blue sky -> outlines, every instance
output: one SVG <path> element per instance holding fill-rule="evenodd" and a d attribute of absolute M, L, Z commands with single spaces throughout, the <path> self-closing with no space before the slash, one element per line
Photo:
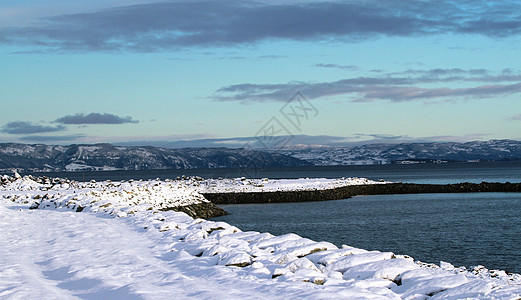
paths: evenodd
<path fill-rule="evenodd" d="M 176 141 L 204 139 L 204 144 L 227 145 L 226 140 L 275 134 L 299 135 L 298 143 L 347 144 L 364 142 L 464 141 L 498 139 L 521 139 L 521 5 L 510 1 L 268 1 L 115 1 L 96 1 L 4 1 L 0 3 L 0 97 L 0 142 L 63 144 L 104 142 L 134 144 L 174 145 Z M 291 101 L 298 91 L 304 98 Z"/>

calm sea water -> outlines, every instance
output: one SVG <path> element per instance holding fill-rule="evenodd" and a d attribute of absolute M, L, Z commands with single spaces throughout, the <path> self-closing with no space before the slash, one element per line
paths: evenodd
<path fill-rule="evenodd" d="M 438 194 L 359 196 L 343 200 L 320 202 L 270 204 L 221 205 L 230 215 L 214 219 L 231 223 L 245 231 L 250 230 L 271 233 L 277 235 L 293 232 L 318 241 L 326 240 L 340 246 L 344 244 L 370 250 L 391 251 L 398 254 L 407 254 L 418 260 L 435 263 L 446 261 L 458 266 L 469 266 L 483 265 L 490 269 L 500 269 L 521 274 L 521 193 L 472 193 L 470 194 Z"/>
<path fill-rule="evenodd" d="M 300 203 L 241 205 L 222 205 L 231 215 L 218 218 L 242 229 L 273 233 L 278 235 L 293 232 L 312 239 L 329 241 L 339 245 L 345 244 L 371 250 L 390 251 L 400 254 L 406 254 L 425 262 L 447 261 L 459 266 L 483 265 L 490 269 L 501 269 L 521 274 L 521 193 L 472 193 L 468 194 L 438 194 L 359 196 L 349 199 L 335 201 Z M 114 171 L 109 172 L 45 173 L 50 176 L 56 176 L 79 180 L 108 180 L 171 178 L 183 175 L 195 175 L 207 178 L 228 177 L 281 178 L 323 177 L 328 178 L 351 177 L 364 177 L 375 180 L 382 179 L 392 181 L 441 184 L 465 182 L 521 182 L 521 162 L 493 162 L 485 163 L 355 166 L 276 168 L 257 170 L 224 169 L 192 170 Z"/>
<path fill-rule="evenodd" d="M 251 178 L 314 178 L 318 177 L 327 178 L 354 177 L 362 177 L 377 180 L 382 179 L 392 181 L 398 181 L 418 183 L 434 183 L 438 184 L 457 183 L 464 181 L 478 183 L 484 180 L 491 182 L 521 182 L 521 161 L 515 162 L 492 162 L 470 163 L 432 164 L 398 165 L 341 166 L 293 167 L 242 170 L 237 168 L 229 169 L 202 169 L 180 170 L 150 170 L 140 171 L 66 172 L 50 172 L 37 174 L 58 177 L 64 177 L 77 180 L 115 180 L 169 178 L 175 178 L 182 175 L 193 176 L 197 175 L 206 178 L 231 178 L 244 176 Z"/>

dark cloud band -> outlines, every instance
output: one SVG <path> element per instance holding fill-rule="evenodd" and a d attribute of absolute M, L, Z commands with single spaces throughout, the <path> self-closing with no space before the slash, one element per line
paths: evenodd
<path fill-rule="evenodd" d="M 487 1 L 483 0 L 469 1 L 462 0 L 454 1 L 410 1 L 396 0 L 374 1 L 312 2 L 274 4 L 269 2 L 205 1 L 154 3 L 119 7 L 90 13 L 63 15 L 45 19 L 37 26 L 0 29 L 0 43 L 37 46 L 48 50 L 53 49 L 69 51 L 104 51 L 125 50 L 149 52 L 199 46 L 231 46 L 254 43 L 265 40 L 326 41 L 330 40 L 354 42 L 380 36 L 416 36 L 453 33 L 482 35 L 496 38 L 518 35 L 521 31 L 520 4 L 514 1 Z"/>
<path fill-rule="evenodd" d="M 385 100 L 396 102 L 450 98 L 459 99 L 468 97 L 475 98 L 482 98 L 507 95 L 521 92 L 521 75 L 509 69 L 496 74 L 488 70 L 480 69 L 465 70 L 461 69 L 432 69 L 430 70 L 409 70 L 402 72 L 382 73 L 377 76 L 361 77 L 356 77 L 327 82 L 291 82 L 284 84 L 257 84 L 247 83 L 228 86 L 221 88 L 215 93 L 214 98 L 219 101 L 254 101 L 258 102 L 273 101 L 287 101 L 295 92 L 299 91 L 311 99 L 336 96 L 342 96 L 357 102 L 365 102 L 379 100 Z M 446 85 L 445 87 L 426 87 L 431 84 Z M 469 87 L 461 87 L 469 84 L 473 85 Z"/>

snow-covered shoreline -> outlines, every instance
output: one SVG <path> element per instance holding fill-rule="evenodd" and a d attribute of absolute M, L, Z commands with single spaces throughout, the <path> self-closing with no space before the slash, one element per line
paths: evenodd
<path fill-rule="evenodd" d="M 200 193 L 240 193 L 271 192 L 282 191 L 286 192 L 291 191 L 299 191 L 322 190 L 333 189 L 353 185 L 382 184 L 391 183 L 383 181 L 375 181 L 364 178 L 353 177 L 347 178 L 330 179 L 326 178 L 311 178 L 289 179 L 249 179 L 245 177 L 229 179 L 205 179 L 198 177 L 189 177 L 185 178 L 181 178 L 186 184 L 193 187 Z"/>
<path fill-rule="evenodd" d="M 277 298 L 422 299 L 452 299 L 469 298 L 492 299 L 518 299 L 521 295 L 521 275 L 488 270 L 480 266 L 472 269 L 458 268 L 444 262 L 440 266 L 418 262 L 405 255 L 360 249 L 344 245 L 340 248 L 328 242 L 316 242 L 290 233 L 280 236 L 256 232 L 245 232 L 226 223 L 192 218 L 184 213 L 160 210 L 165 205 L 191 205 L 205 200 L 200 193 L 208 190 L 229 192 L 234 188 L 243 190 L 268 189 L 282 190 L 299 189 L 297 182 L 282 181 L 237 179 L 233 182 L 219 181 L 206 181 L 195 178 L 187 178 L 177 181 L 159 181 L 94 182 L 82 183 L 52 179 L 41 181 L 31 177 L 15 178 L 3 176 L 0 191 L 0 231 L 4 237 L 0 240 L 2 258 L 0 276 L 0 297 L 15 299 L 25 297 L 54 296 L 60 298 L 93 298 L 119 291 L 117 295 L 148 299 L 171 298 L 169 292 L 182 290 L 177 298 L 221 298 L 225 295 L 231 298 Z M 329 185 L 330 181 L 308 179 L 301 181 L 300 188 L 313 189 Z M 114 236 L 123 231 L 133 238 L 118 235 L 113 242 L 107 242 L 107 236 Z M 146 250 L 140 244 L 132 244 L 138 239 L 150 244 Z M 129 252 L 129 260 L 121 261 L 121 251 Z M 344 179 L 339 184 L 358 182 L 363 179 Z M 22 259 L 15 255 L 16 250 L 28 255 Z M 48 262 L 38 255 L 44 249 Z M 152 257 L 143 257 L 146 251 L 153 251 Z M 88 236 L 88 241 L 83 238 L 76 241 L 75 236 Z M 99 221 L 108 227 L 94 227 Z M 98 244 L 103 244 L 104 250 L 96 248 Z M 34 253 L 28 247 L 41 250 Z M 199 292 L 188 293 L 186 288 Z M 59 246 L 68 249 L 59 252 Z M 117 226 L 117 233 L 110 229 Z"/>

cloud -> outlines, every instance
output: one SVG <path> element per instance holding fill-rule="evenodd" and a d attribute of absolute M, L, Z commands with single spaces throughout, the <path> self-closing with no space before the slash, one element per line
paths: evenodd
<path fill-rule="evenodd" d="M 295 135 L 291 136 L 291 144 L 287 146 L 295 146 L 299 147 L 306 146 L 318 146 L 316 145 L 339 147 L 353 147 L 368 144 L 388 144 L 411 143 L 446 142 L 466 142 L 476 140 L 481 140 L 491 136 L 490 134 L 482 133 L 475 133 L 459 136 L 438 136 L 412 137 L 405 135 L 396 135 L 376 133 L 359 133 L 348 136 L 341 136 L 319 135 L 315 136 L 309 135 Z M 175 140 L 169 139 L 157 139 L 153 140 L 135 139 L 118 142 L 114 144 L 125 146 L 152 146 L 168 148 L 207 147 L 220 147 L 237 148 L 250 147 L 256 149 L 261 149 L 266 147 L 255 137 L 210 138 L 203 138 L 193 137 L 188 139 Z M 290 136 L 283 136 L 280 138 L 285 138 Z"/>
<path fill-rule="evenodd" d="M 52 136 L 38 135 L 34 135 L 24 136 L 20 138 L 19 139 L 23 141 L 40 142 L 45 142 L 43 143 L 52 142 L 66 142 L 75 141 L 81 139 L 85 137 L 85 135 L 79 134 L 77 135 L 70 135 Z"/>
<path fill-rule="evenodd" d="M 2 132 L 10 134 L 29 134 L 44 133 L 61 131 L 65 130 L 65 127 L 61 125 L 55 126 L 46 126 L 30 123 L 32 122 L 17 121 L 7 123 L 3 128 Z"/>
<path fill-rule="evenodd" d="M 512 116 L 508 118 L 508 120 L 515 121 L 521 121 L 521 114 L 517 114 L 517 115 Z"/>
<path fill-rule="evenodd" d="M 283 55 L 263 55 L 256 57 L 259 59 L 275 59 L 286 58 L 289 56 Z"/>
<path fill-rule="evenodd" d="M 402 140 L 410 137 L 401 135 L 379 134 L 355 134 L 357 135 L 353 135 L 357 138 L 372 138 L 376 140 L 382 140 L 389 141 Z"/>
<path fill-rule="evenodd" d="M 357 71 L 359 68 L 357 66 L 353 65 L 346 65 L 332 64 L 328 64 L 320 63 L 314 65 L 315 67 L 328 68 L 334 68 L 339 69 L 353 71 Z"/>
<path fill-rule="evenodd" d="M 131 145 L 135 146 L 139 145 L 156 146 L 168 148 L 204 147 L 218 147 L 241 148 L 247 145 L 254 148 L 265 148 L 264 144 L 260 142 L 258 137 L 238 137 L 224 138 L 189 136 L 179 136 L 169 140 L 165 139 L 134 139 L 126 141 L 117 142 L 118 145 Z M 304 144 L 308 145 L 315 144 L 331 144 L 345 141 L 345 138 L 325 135 L 318 136 L 298 135 L 293 135 L 291 138 L 293 144 Z M 290 136 L 281 136 L 285 138 Z"/>
<path fill-rule="evenodd" d="M 468 88 L 427 88 L 405 87 L 374 87 L 369 90 L 361 91 L 362 96 L 358 99 L 354 101 L 359 102 L 365 102 L 377 100 L 389 100 L 393 102 L 400 102 L 418 100 L 423 100 L 445 98 L 486 98 L 494 96 L 502 96 L 517 93 L 521 93 L 521 83 L 516 84 L 498 85 L 484 85 Z"/>
<path fill-rule="evenodd" d="M 103 113 L 104 114 L 98 113 L 91 113 L 87 115 L 80 113 L 82 114 L 69 115 L 59 118 L 55 121 L 56 123 L 67 124 L 77 124 L 75 125 L 84 124 L 115 124 L 134 123 L 138 123 L 139 121 L 133 119 L 129 116 L 121 117 L 113 114 Z"/>
<path fill-rule="evenodd" d="M 1 43 L 35 46 L 51 51 L 120 51 L 127 50 L 143 52 L 163 51 L 188 47 L 233 46 L 255 43 L 268 40 L 317 41 L 337 41 L 356 42 L 381 36 L 392 36 L 413 37 L 440 34 L 472 34 L 497 38 L 515 36 L 521 32 L 521 19 L 519 15 L 519 4 L 511 1 L 469 1 L 463 0 L 417 1 L 383 0 L 333 2 L 315 1 L 274 3 L 266 1 L 196 1 L 162 2 L 122 6 L 85 13 L 60 15 L 41 19 L 38 25 L 11 27 L 5 27 L 0 30 Z"/>
<path fill-rule="evenodd" d="M 246 83 L 222 87 L 216 91 L 213 98 L 219 101 L 239 101 L 246 102 L 285 101 L 298 91 L 310 99 L 342 96 L 356 102 L 366 102 L 380 100 L 385 100 L 393 102 L 418 101 L 437 99 L 447 99 L 486 98 L 521 93 L 521 73 L 510 70 L 505 70 L 495 73 L 485 69 L 474 69 L 466 70 L 453 68 L 455 69 L 448 69 L 410 70 L 390 73 L 379 73 L 375 76 L 354 77 L 328 82 L 291 82 L 283 84 L 258 84 Z M 434 83 L 441 87 L 433 87 Z M 462 85 L 472 85 L 462 87 Z"/>

